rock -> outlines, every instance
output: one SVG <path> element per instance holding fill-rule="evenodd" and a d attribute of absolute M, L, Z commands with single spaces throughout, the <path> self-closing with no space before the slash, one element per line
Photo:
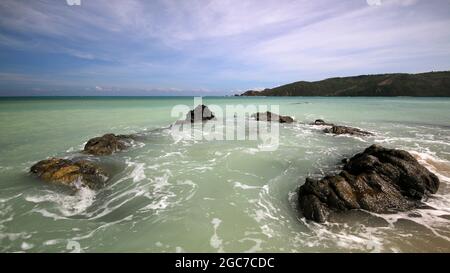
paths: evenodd
<path fill-rule="evenodd" d="M 344 134 L 357 135 L 364 136 L 368 136 L 373 135 L 372 133 L 356 128 L 344 126 L 331 125 L 333 127 L 324 129 L 325 134 L 326 133 L 337 134 L 337 135 Z"/>
<path fill-rule="evenodd" d="M 346 134 L 355 135 L 366 136 L 373 135 L 372 133 L 356 128 L 344 126 L 339 126 L 332 123 L 328 123 L 322 119 L 316 119 L 314 123 L 310 123 L 310 125 L 330 126 L 330 128 L 323 129 L 325 133 L 338 134 Z"/>
<path fill-rule="evenodd" d="M 92 155 L 110 155 L 115 152 L 123 150 L 127 148 L 131 145 L 130 142 L 132 138 L 131 136 L 110 134 L 106 134 L 103 136 L 94 138 L 89 140 L 85 146 L 84 151 Z"/>
<path fill-rule="evenodd" d="M 31 167 L 30 172 L 36 175 L 43 180 L 48 182 L 70 186 L 77 188 L 81 186 L 86 186 L 92 189 L 101 188 L 108 178 L 107 174 L 103 169 L 91 162 L 84 160 L 75 161 L 67 159 L 52 158 L 50 159 L 44 160 L 37 163 Z"/>
<path fill-rule="evenodd" d="M 192 123 L 202 121 L 206 121 L 210 120 L 215 119 L 215 116 L 214 115 L 207 106 L 203 105 L 198 105 L 195 109 L 188 112 L 186 116 L 186 121 Z"/>
<path fill-rule="evenodd" d="M 280 123 L 290 123 L 294 122 L 294 119 L 292 117 L 288 116 L 283 116 L 272 113 L 268 111 L 264 113 L 257 113 L 252 115 L 253 119 L 254 118 L 258 121 L 266 121 L 270 122 L 273 121 L 277 121 Z"/>
<path fill-rule="evenodd" d="M 325 122 L 323 119 L 316 119 L 314 123 L 310 123 L 310 125 L 314 125 L 329 126 L 334 126 L 334 124 Z"/>
<path fill-rule="evenodd" d="M 415 208 L 421 208 L 424 204 L 420 201 L 431 194 L 436 193 L 439 187 L 439 178 L 417 162 L 415 158 L 406 151 L 384 148 L 378 145 L 372 145 L 363 152 L 356 155 L 348 160 L 339 174 L 332 176 L 327 176 L 320 180 L 307 178 L 304 185 L 299 188 L 298 197 L 299 207 L 305 218 L 319 222 L 325 222 L 338 213 L 354 209 L 361 209 L 377 213 L 394 213 L 398 211 L 405 211 Z"/>

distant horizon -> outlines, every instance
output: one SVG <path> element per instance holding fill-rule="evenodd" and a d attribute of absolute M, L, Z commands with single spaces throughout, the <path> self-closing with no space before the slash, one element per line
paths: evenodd
<path fill-rule="evenodd" d="M 119 94 L 120 95 L 105 94 L 76 95 L 65 94 L 65 95 L 44 94 L 26 95 L 1 95 L 0 93 L 0 98 L 9 98 L 42 97 L 72 97 L 76 98 L 81 97 L 235 97 L 235 95 L 239 95 L 246 91 L 253 91 L 251 90 L 245 90 L 240 93 L 218 94 L 185 94 L 181 95 L 175 94 L 147 94 L 141 95 Z M 428 71 L 413 73 L 398 72 L 392 73 L 363 74 L 356 75 L 338 76 L 322 79 L 315 81 L 309 81 L 312 82 L 317 82 L 330 79 L 337 78 L 357 77 L 362 76 L 384 75 L 395 74 L 408 74 L 413 75 L 418 74 L 433 73 L 437 73 L 450 72 L 450 68 L 449 70 L 435 71 Z M 304 80 L 298 80 L 296 81 L 282 84 L 281 86 L 301 81 Z M 373 97 L 371 96 L 347 96 L 350 97 Z M 389 96 L 392 97 L 406 97 L 404 96 Z M 315 97 L 329 97 L 327 96 L 321 96 L 319 95 Z M 297 96 L 300 97 L 312 97 L 310 96 Z M 435 96 L 422 96 L 425 97 L 437 97 Z M 279 86 L 273 87 L 265 87 L 268 88 L 274 88 Z"/>
<path fill-rule="evenodd" d="M 450 51 L 450 2 L 446 0 L 429 1 L 421 0 L 362 0 L 340 1 L 325 0 L 311 1 L 306 0 L 188 1 L 158 0 L 153 1 L 133 0 L 126 1 L 116 0 L 79 1 L 75 4 L 66 0 L 1 0 L 0 5 L 0 96 L 186 96 L 222 96 L 275 87 L 300 80 L 311 81 L 350 75 L 367 75 L 387 73 L 418 73 L 422 71 L 443 71 L 449 69 Z"/>

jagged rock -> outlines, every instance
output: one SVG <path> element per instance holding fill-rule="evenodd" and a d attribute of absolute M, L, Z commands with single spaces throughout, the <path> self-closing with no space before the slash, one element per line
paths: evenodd
<path fill-rule="evenodd" d="M 215 119 L 214 113 L 211 112 L 209 108 L 205 105 L 198 105 L 196 108 L 188 112 L 186 116 L 186 121 L 192 123 L 202 121 L 206 121 L 210 120 Z"/>
<path fill-rule="evenodd" d="M 105 134 L 105 135 L 91 139 L 87 142 L 84 148 L 84 151 L 92 155 L 110 155 L 115 152 L 123 150 L 127 148 L 131 145 L 130 142 L 132 139 L 132 137 L 127 135 L 123 135 Z"/>
<path fill-rule="evenodd" d="M 373 135 L 372 133 L 356 128 L 344 126 L 331 125 L 333 127 L 324 129 L 325 134 L 326 133 L 337 134 L 337 135 L 344 134 L 357 135 L 364 136 L 368 136 Z"/>
<path fill-rule="evenodd" d="M 252 115 L 252 117 L 256 119 L 258 121 L 266 121 L 270 122 L 273 121 L 277 121 L 280 123 L 290 123 L 294 122 L 294 119 L 292 117 L 288 116 L 284 116 L 275 114 L 268 111 L 263 113 L 258 112 L 258 113 Z"/>
<path fill-rule="evenodd" d="M 327 176 L 320 180 L 307 178 L 305 184 L 300 187 L 298 194 L 299 207 L 305 218 L 319 222 L 324 222 L 337 213 L 355 209 L 362 209 L 377 213 L 392 213 L 423 207 L 422 199 L 437 192 L 440 183 L 438 178 L 424 167 L 411 155 L 407 151 L 384 148 L 378 145 L 372 145 L 363 152 L 356 155 L 347 161 L 343 169 L 339 174 L 332 176 Z"/>
<path fill-rule="evenodd" d="M 43 180 L 48 182 L 70 186 L 77 188 L 84 186 L 94 189 L 101 187 L 105 183 L 108 178 L 107 174 L 103 169 L 91 162 L 84 160 L 74 161 L 74 160 L 54 158 L 49 158 L 51 159 L 44 160 L 37 163 L 31 167 L 30 172 L 36 175 Z"/>

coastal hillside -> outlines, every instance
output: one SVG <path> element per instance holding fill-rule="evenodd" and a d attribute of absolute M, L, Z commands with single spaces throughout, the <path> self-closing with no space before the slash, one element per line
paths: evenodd
<path fill-rule="evenodd" d="M 331 78 L 314 82 L 301 81 L 261 91 L 248 90 L 240 96 L 436 96 L 441 96 L 450 97 L 450 71 L 444 71 L 442 72 L 432 72 L 416 74 L 407 74 L 401 73 L 391 74 L 365 75 L 346 77 Z"/>

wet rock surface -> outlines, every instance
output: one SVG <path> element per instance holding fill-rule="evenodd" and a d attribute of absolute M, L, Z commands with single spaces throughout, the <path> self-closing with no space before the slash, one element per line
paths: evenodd
<path fill-rule="evenodd" d="M 192 123 L 206 121 L 210 120 L 215 119 L 215 116 L 213 112 L 205 105 L 198 105 L 196 108 L 188 112 L 186 116 L 186 120 L 185 121 Z"/>
<path fill-rule="evenodd" d="M 105 134 L 105 135 L 91 139 L 87 142 L 84 148 L 84 152 L 88 153 L 88 154 L 101 156 L 102 155 L 110 155 L 118 151 L 124 150 L 131 146 L 132 136 L 128 135 L 123 135 Z"/>
<path fill-rule="evenodd" d="M 356 128 L 344 126 L 333 125 L 331 126 L 333 127 L 324 129 L 324 130 L 325 133 L 329 133 L 337 135 L 345 134 L 354 135 L 365 136 L 369 136 L 374 135 L 370 132 L 366 131 Z"/>
<path fill-rule="evenodd" d="M 327 126 L 334 126 L 334 124 L 326 122 L 326 121 L 322 119 L 318 119 L 316 120 L 312 123 L 310 123 L 310 125 L 314 125 Z"/>
<path fill-rule="evenodd" d="M 373 135 L 371 132 L 365 131 L 358 128 L 336 125 L 332 123 L 326 122 L 326 121 L 322 119 L 318 119 L 308 125 L 326 126 L 330 127 L 323 130 L 326 134 L 327 133 L 338 135 L 345 134 L 363 136 L 369 136 Z"/>
<path fill-rule="evenodd" d="M 275 114 L 268 111 L 266 112 L 261 113 L 259 112 L 257 113 L 252 115 L 252 117 L 256 119 L 258 121 L 265 121 L 269 122 L 274 121 L 281 123 L 290 123 L 294 122 L 294 119 L 292 117 L 288 116 L 284 116 Z"/>
<path fill-rule="evenodd" d="M 107 173 L 100 167 L 90 161 L 82 160 L 75 160 L 55 158 L 49 158 L 51 159 L 44 160 L 37 163 L 31 167 L 30 172 L 45 181 L 77 188 L 86 186 L 92 189 L 97 189 L 103 186 L 108 178 Z"/>
<path fill-rule="evenodd" d="M 305 184 L 299 188 L 298 196 L 299 208 L 305 218 L 318 222 L 324 222 L 341 212 L 356 209 L 361 209 L 377 213 L 394 213 L 400 211 L 405 211 L 415 208 L 421 208 L 426 207 L 421 201 L 429 195 L 436 193 L 439 187 L 439 178 L 424 167 L 411 155 L 407 151 L 386 148 L 376 145 L 372 145 L 363 152 L 358 154 L 347 160 L 341 172 L 333 176 L 327 176 L 320 180 L 307 178 Z"/>

